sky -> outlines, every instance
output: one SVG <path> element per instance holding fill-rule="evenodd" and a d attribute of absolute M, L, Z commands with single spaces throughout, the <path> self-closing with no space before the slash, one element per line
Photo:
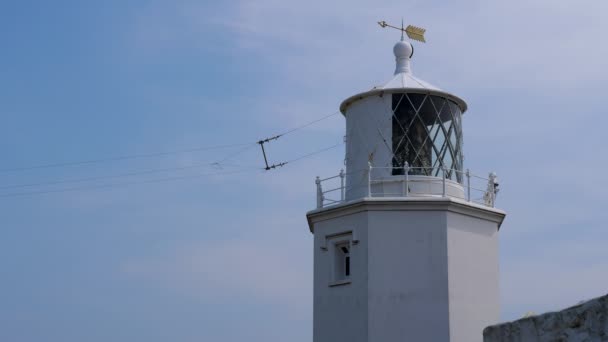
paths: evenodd
<path fill-rule="evenodd" d="M 563 308 L 608 292 L 607 210 L 602 177 L 608 163 L 604 129 L 608 124 L 604 91 L 608 88 L 608 47 L 604 42 L 608 2 L 587 0 L 439 1 L 299 1 L 283 0 L 229 1 L 26 1 L 0 3 L 0 275 L 0 341 L 312 341 L 312 239 L 304 214 L 315 207 L 314 176 L 335 176 L 343 165 L 343 145 L 269 172 L 260 171 L 264 158 L 255 142 L 334 113 L 343 99 L 389 80 L 395 67 L 392 49 L 400 34 L 378 27 L 378 20 L 427 27 L 427 45 L 416 44 L 413 74 L 467 100 L 469 109 L 463 118 L 465 166 L 481 176 L 495 170 L 501 181 L 497 205 L 508 213 L 500 232 L 501 320 L 517 319 L 530 311 L 538 313 Z M 292 160 L 343 141 L 344 117 L 335 115 L 266 144 L 270 163 Z M 102 159 L 107 161 L 57 167 L 31 167 Z M 151 154 L 156 156 L 120 159 L 116 157 Z"/>

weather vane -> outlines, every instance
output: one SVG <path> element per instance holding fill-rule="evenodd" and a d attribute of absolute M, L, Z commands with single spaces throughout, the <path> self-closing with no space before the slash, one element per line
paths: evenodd
<path fill-rule="evenodd" d="M 403 19 L 402 22 L 401 27 L 397 27 L 389 24 L 384 21 L 379 21 L 378 24 L 384 28 L 388 27 L 396 29 L 401 31 L 403 41 L 403 33 L 405 32 L 410 39 L 415 40 L 421 42 L 426 42 L 424 35 L 426 29 L 418 27 L 412 25 L 408 25 L 404 30 L 403 25 Z"/>

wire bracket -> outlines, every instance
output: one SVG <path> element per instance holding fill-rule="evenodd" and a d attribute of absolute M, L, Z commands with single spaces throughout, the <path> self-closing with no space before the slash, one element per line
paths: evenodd
<path fill-rule="evenodd" d="M 258 143 L 261 147 L 265 164 L 265 168 L 264 168 L 266 171 L 280 167 L 281 167 L 287 164 L 287 162 L 281 162 L 283 163 L 269 165 L 268 163 L 268 159 L 265 151 L 264 144 L 274 140 L 276 140 L 282 136 L 283 135 L 279 135 L 272 137 L 268 138 L 258 141 Z"/>

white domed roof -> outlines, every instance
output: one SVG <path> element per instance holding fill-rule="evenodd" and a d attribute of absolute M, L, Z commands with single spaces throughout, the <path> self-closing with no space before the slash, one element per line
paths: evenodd
<path fill-rule="evenodd" d="M 424 89 L 441 91 L 441 89 L 427 82 L 415 77 L 410 73 L 398 73 L 388 82 L 381 86 L 373 88 L 376 89 L 388 89 L 411 88 L 417 88 Z"/>
<path fill-rule="evenodd" d="M 458 97 L 448 93 L 433 85 L 414 76 L 411 69 L 411 60 L 414 50 L 411 43 L 403 40 L 396 43 L 393 49 L 396 62 L 396 67 L 393 78 L 383 85 L 374 87 L 369 91 L 355 95 L 343 101 L 340 107 L 341 112 L 344 113 L 349 105 L 353 102 L 365 97 L 381 93 L 401 93 L 405 92 L 424 93 L 432 93 L 449 98 L 458 104 L 463 112 L 467 109 L 466 103 Z"/>
<path fill-rule="evenodd" d="M 441 90 L 440 89 L 428 83 L 413 76 L 411 68 L 411 58 L 413 55 L 413 48 L 412 43 L 402 40 L 395 44 L 393 50 L 396 61 L 396 69 L 393 78 L 388 82 L 382 86 L 375 88 L 379 89 L 414 88 L 437 90 Z"/>

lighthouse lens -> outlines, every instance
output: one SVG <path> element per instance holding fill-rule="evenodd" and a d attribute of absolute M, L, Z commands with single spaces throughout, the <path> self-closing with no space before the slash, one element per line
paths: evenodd
<path fill-rule="evenodd" d="M 449 99 L 436 95 L 409 93 L 393 94 L 392 101 L 393 116 L 392 118 L 393 175 L 403 175 L 406 162 L 408 166 L 408 174 L 438 177 L 443 177 L 444 171 L 447 178 L 462 183 L 463 179 L 462 174 L 463 165 L 462 142 L 461 111 L 457 104 Z"/>

